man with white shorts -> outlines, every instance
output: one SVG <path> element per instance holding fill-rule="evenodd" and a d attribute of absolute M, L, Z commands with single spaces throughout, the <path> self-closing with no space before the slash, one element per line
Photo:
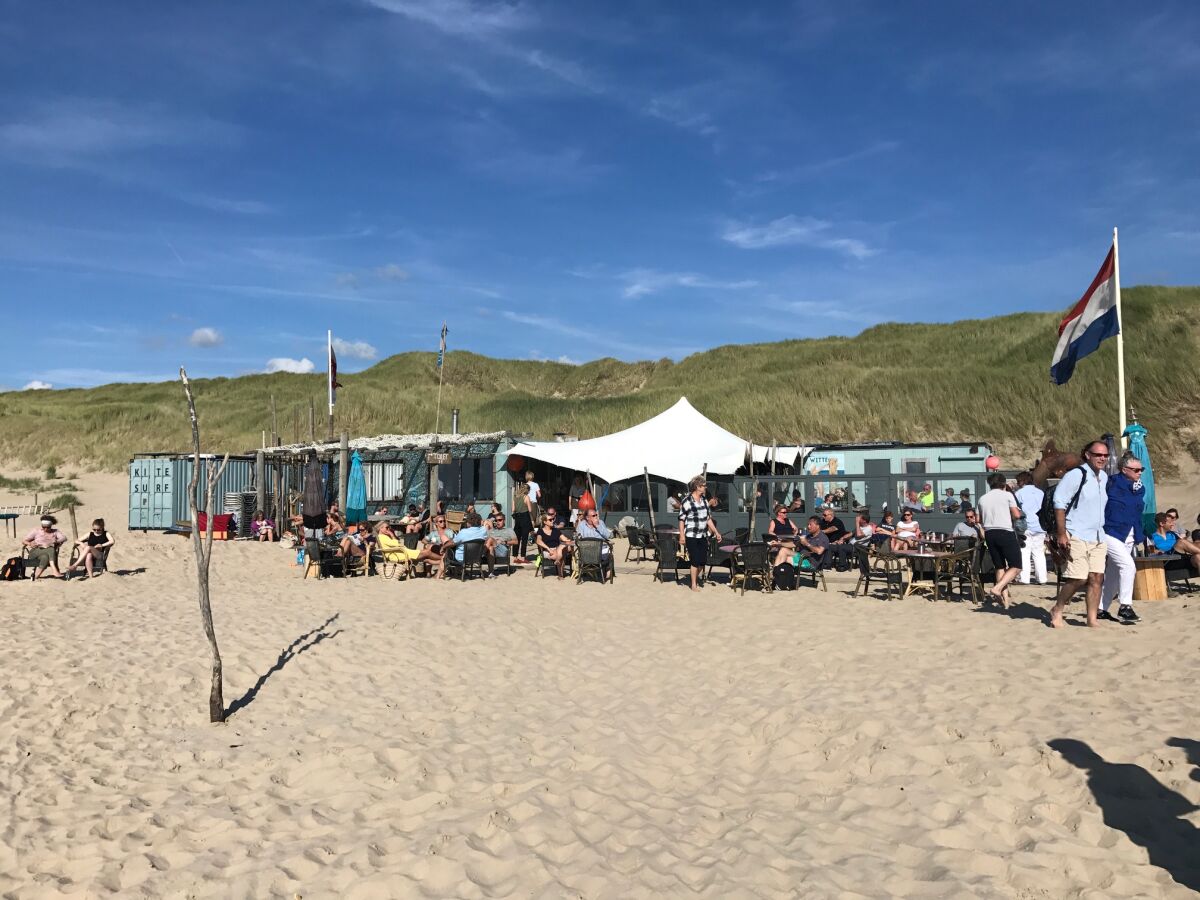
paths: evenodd
<path fill-rule="evenodd" d="M 1055 539 L 1061 549 L 1069 554 L 1063 581 L 1050 615 L 1050 624 L 1057 629 L 1064 626 L 1063 613 L 1068 602 L 1086 581 L 1087 624 L 1091 627 L 1099 627 L 1098 615 L 1108 547 L 1104 539 L 1104 511 L 1107 500 L 1107 474 L 1104 469 L 1109 457 L 1107 443 L 1098 440 L 1090 443 L 1081 453 L 1082 463 L 1066 472 L 1055 489 L 1053 501 L 1057 526 Z"/>

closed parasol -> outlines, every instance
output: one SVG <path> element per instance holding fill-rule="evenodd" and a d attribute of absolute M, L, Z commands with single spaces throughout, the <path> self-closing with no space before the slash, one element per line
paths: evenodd
<path fill-rule="evenodd" d="M 362 463 L 359 453 L 355 451 L 352 455 L 347 484 L 345 517 L 347 524 L 351 524 L 366 521 L 367 517 L 367 503 L 365 479 Z"/>

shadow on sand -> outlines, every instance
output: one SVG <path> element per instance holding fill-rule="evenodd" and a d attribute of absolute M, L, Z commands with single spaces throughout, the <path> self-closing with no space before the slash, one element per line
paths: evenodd
<path fill-rule="evenodd" d="M 1049 745 L 1066 760 L 1087 773 L 1087 783 L 1100 808 L 1105 824 L 1123 832 L 1135 843 L 1147 850 L 1151 864 L 1164 869 L 1181 885 L 1200 892 L 1200 829 L 1184 818 L 1198 808 L 1180 794 L 1165 787 L 1139 765 L 1107 762 L 1087 744 L 1079 740 L 1062 738 L 1049 741 Z M 1185 749 L 1191 764 L 1200 765 L 1200 742 L 1172 737 L 1167 744 Z M 1198 772 L 1194 771 L 1191 776 L 1198 779 Z"/>
<path fill-rule="evenodd" d="M 278 672 L 291 660 L 325 640 L 334 638 L 341 633 L 342 629 L 331 632 L 327 629 L 341 616 L 339 612 L 334 614 L 320 625 L 295 639 L 281 651 L 275 663 L 240 697 L 231 703 L 226 711 L 226 719 L 250 704 L 257 696 L 259 692 L 272 675 Z"/>

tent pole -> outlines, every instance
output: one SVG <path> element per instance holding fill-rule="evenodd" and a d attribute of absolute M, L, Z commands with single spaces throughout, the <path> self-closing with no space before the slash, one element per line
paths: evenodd
<path fill-rule="evenodd" d="M 754 471 L 753 442 L 748 442 L 748 470 L 751 477 L 751 484 L 749 518 L 748 523 L 749 532 L 747 538 L 748 543 L 754 541 L 755 516 L 757 503 L 757 493 L 758 485 L 756 475 Z"/>
<path fill-rule="evenodd" d="M 644 477 L 647 495 L 647 500 L 651 531 L 656 532 L 656 525 L 653 506 L 653 499 L 651 493 L 651 485 L 648 472 L 648 467 L 644 467 Z"/>

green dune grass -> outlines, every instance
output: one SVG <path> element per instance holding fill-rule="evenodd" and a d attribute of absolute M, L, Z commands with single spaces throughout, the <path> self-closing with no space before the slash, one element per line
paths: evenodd
<path fill-rule="evenodd" d="M 494 359 L 463 351 L 448 354 L 442 404 L 442 430 L 449 431 L 450 408 L 459 407 L 463 431 L 510 430 L 548 437 L 557 430 L 590 437 L 633 425 L 685 396 L 701 411 L 730 430 L 758 442 L 803 443 L 871 440 L 946 441 L 967 439 L 990 441 L 1013 465 L 1025 463 L 1048 436 L 1071 448 L 1093 435 L 1116 429 L 1115 340 L 1084 361 L 1068 386 L 1051 386 L 1047 370 L 1056 339 L 1057 315 L 1028 313 L 945 324 L 883 324 L 855 336 L 721 347 L 680 360 L 628 363 L 606 358 L 577 366 L 548 362 Z M 182 389 L 177 382 L 0 394 L 0 453 L 36 468 L 48 455 L 103 469 L 118 469 L 136 452 L 187 450 L 190 440 Z M 1129 400 L 1149 430 L 1156 465 L 1169 472 L 1186 457 L 1200 459 L 1199 287 L 1138 287 L 1123 291 Z M 324 376 L 281 373 L 194 381 L 206 450 L 243 451 L 260 445 L 262 429 L 270 430 L 270 397 L 275 397 L 281 438 L 290 443 L 298 420 L 302 440 L 307 434 L 309 400 L 316 398 L 319 437 L 324 434 Z M 433 431 L 437 380 L 433 352 L 395 355 L 358 374 L 341 375 L 337 427 L 354 435 Z"/>

